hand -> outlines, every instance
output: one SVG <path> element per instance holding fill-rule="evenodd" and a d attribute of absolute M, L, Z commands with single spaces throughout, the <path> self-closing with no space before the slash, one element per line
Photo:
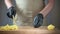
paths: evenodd
<path fill-rule="evenodd" d="M 33 22 L 35 28 L 36 28 L 40 27 L 43 23 L 43 15 L 41 14 L 37 14 L 34 18 L 34 22 L 33 20 L 34 24 Z"/>
<path fill-rule="evenodd" d="M 16 13 L 16 9 L 15 11 L 14 7 L 10 7 L 8 10 L 7 17 L 8 15 L 8 17 L 13 19 L 13 15 L 15 18 Z"/>

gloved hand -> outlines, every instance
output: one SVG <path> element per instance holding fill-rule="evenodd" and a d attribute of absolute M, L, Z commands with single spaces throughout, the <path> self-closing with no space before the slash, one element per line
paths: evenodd
<path fill-rule="evenodd" d="M 7 15 L 8 17 L 13 19 L 13 15 L 15 18 L 16 12 L 16 11 L 14 7 L 13 6 L 9 8 L 8 11 Z"/>
<path fill-rule="evenodd" d="M 35 28 L 36 28 L 40 27 L 43 23 L 43 15 L 41 14 L 37 14 L 34 18 L 34 19 L 33 23 Z"/>

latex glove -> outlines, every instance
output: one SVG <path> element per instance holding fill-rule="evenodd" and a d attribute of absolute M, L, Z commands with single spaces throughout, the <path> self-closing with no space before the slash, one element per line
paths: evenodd
<path fill-rule="evenodd" d="M 41 14 L 37 14 L 34 18 L 34 19 L 33 23 L 35 28 L 36 28 L 40 27 L 43 23 L 43 15 Z"/>
<path fill-rule="evenodd" d="M 14 7 L 13 6 L 9 8 L 8 11 L 7 15 L 8 17 L 13 19 L 13 15 L 14 17 L 16 15 L 16 11 Z"/>

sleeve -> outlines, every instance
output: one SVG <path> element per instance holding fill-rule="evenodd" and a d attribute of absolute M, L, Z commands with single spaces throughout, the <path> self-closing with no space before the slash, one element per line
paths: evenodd
<path fill-rule="evenodd" d="M 48 3 L 48 0 L 44 0 L 45 5 L 49 4 Z"/>

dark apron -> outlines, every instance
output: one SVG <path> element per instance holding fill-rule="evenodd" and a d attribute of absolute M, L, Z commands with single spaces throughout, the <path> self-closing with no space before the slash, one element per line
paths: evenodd
<path fill-rule="evenodd" d="M 0 0 L 0 26 L 4 26 L 8 24 L 10 25 L 14 24 L 13 23 L 11 19 L 6 16 L 8 15 L 6 15 L 8 11 L 7 10 L 6 6 L 4 2 L 4 0 Z"/>

